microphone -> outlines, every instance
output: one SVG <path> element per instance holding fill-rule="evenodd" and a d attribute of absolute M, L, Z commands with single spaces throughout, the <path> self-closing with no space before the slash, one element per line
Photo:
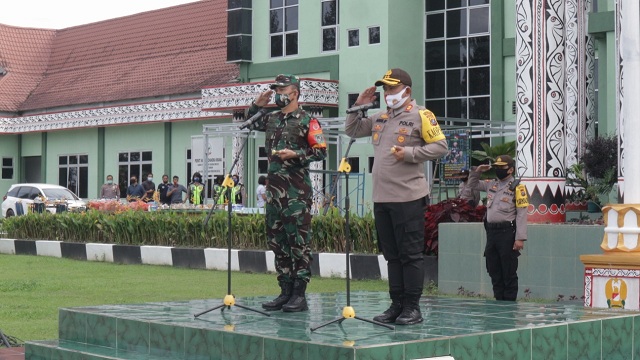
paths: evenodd
<path fill-rule="evenodd" d="M 264 108 L 262 108 L 255 114 L 250 118 L 244 122 L 239 126 L 240 131 L 241 130 L 252 125 L 257 121 L 263 117 L 268 111 L 268 109 Z"/>
<path fill-rule="evenodd" d="M 347 114 L 355 113 L 359 111 L 365 111 L 372 108 L 376 108 L 380 106 L 378 101 L 373 101 L 372 103 L 368 103 L 363 105 L 355 106 L 348 109 L 346 111 Z"/>

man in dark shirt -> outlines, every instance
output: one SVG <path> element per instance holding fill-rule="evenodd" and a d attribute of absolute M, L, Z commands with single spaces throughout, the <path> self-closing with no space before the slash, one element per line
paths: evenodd
<path fill-rule="evenodd" d="M 171 199 L 167 196 L 167 192 L 170 186 L 169 182 L 168 181 L 168 174 L 167 176 L 166 174 L 162 176 L 162 183 L 159 184 L 157 190 L 159 194 L 159 198 L 162 205 L 167 205 L 171 203 Z"/>
<path fill-rule="evenodd" d="M 154 174 L 150 173 L 147 176 L 147 180 L 145 181 L 141 184 L 144 190 L 144 195 L 142 199 L 143 201 L 148 202 L 153 201 L 153 197 L 156 187 L 154 182 L 153 181 L 153 175 Z"/>
<path fill-rule="evenodd" d="M 187 188 L 183 185 L 179 184 L 179 176 L 173 176 L 173 183 L 169 185 L 167 195 L 170 199 L 170 204 L 178 204 L 186 202 L 187 198 L 182 199 L 182 193 L 188 193 Z"/>
<path fill-rule="evenodd" d="M 140 199 L 144 196 L 145 192 L 143 187 L 137 182 L 137 177 L 133 175 L 130 179 L 130 184 L 128 188 L 127 189 L 127 201 L 132 202 Z"/>

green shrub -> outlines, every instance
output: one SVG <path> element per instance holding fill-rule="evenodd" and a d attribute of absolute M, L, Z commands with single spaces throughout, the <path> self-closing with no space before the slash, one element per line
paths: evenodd
<path fill-rule="evenodd" d="M 158 246 L 227 248 L 228 238 L 228 212 L 214 212 L 205 229 L 204 223 L 207 213 L 185 213 L 169 211 L 146 212 L 134 211 L 127 211 L 116 214 L 90 210 L 84 213 L 40 214 L 34 213 L 8 218 L 2 222 L 2 230 L 6 232 L 7 237 L 17 239 L 33 239 L 56 240 L 68 242 L 85 242 L 110 243 L 128 245 L 154 245 Z M 317 252 L 344 252 L 346 243 L 345 232 L 345 219 L 337 209 L 333 209 L 325 216 L 319 215 L 312 217 L 312 248 Z M 264 214 L 232 214 L 232 248 L 241 249 L 266 249 L 266 235 Z M 350 221 L 352 247 L 351 251 L 359 253 L 378 253 L 373 217 L 370 213 L 363 217 L 351 214 Z"/>

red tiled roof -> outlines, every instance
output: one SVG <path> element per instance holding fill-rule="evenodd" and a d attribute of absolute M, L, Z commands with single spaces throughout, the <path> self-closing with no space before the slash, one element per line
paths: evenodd
<path fill-rule="evenodd" d="M 203 0 L 196 2 L 60 30 L 55 33 L 46 73 L 29 97 L 19 106 L 19 110 L 32 110 L 71 105 L 76 105 L 198 92 L 205 86 L 218 85 L 230 82 L 238 76 L 238 65 L 226 63 L 226 31 L 227 27 L 226 0 Z M 5 90 L 0 79 L 0 93 Z"/>
<path fill-rule="evenodd" d="M 0 111 L 16 111 L 42 79 L 48 63 L 52 44 L 55 34 L 55 30 L 51 30 L 15 27 L 0 24 L 0 66 L 6 70 L 6 75 L 0 75 Z"/>

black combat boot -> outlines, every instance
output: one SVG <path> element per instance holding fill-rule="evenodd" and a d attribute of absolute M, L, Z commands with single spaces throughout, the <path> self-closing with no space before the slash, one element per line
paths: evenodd
<path fill-rule="evenodd" d="M 270 302 L 266 302 L 262 304 L 262 308 L 268 311 L 274 311 L 281 310 L 284 304 L 285 304 L 290 300 L 292 293 L 293 283 L 289 282 L 280 281 L 279 285 L 281 288 L 281 292 L 279 296 Z"/>
<path fill-rule="evenodd" d="M 410 325 L 419 323 L 423 321 L 419 305 L 420 295 L 405 295 L 403 301 L 403 309 L 401 314 L 396 318 L 395 323 L 398 325 Z"/>
<path fill-rule="evenodd" d="M 394 323 L 397 317 L 402 313 L 403 309 L 403 303 L 402 299 L 403 299 L 402 295 L 394 294 L 390 295 L 392 302 L 389 308 L 381 314 L 373 318 L 373 320 L 382 323 Z"/>
<path fill-rule="evenodd" d="M 304 280 L 296 278 L 294 281 L 292 295 L 288 302 L 282 306 L 282 312 L 297 312 L 309 310 L 305 296 L 307 284 Z"/>

